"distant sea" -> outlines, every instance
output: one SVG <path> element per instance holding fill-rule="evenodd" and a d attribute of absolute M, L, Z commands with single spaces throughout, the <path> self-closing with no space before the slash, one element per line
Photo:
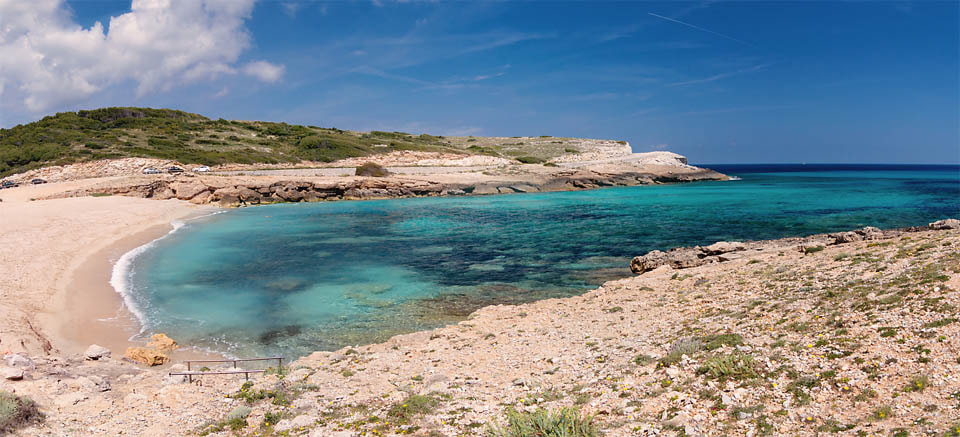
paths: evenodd
<path fill-rule="evenodd" d="M 960 217 L 960 166 L 821 165 L 705 165 L 740 180 L 534 194 L 286 204 L 232 210 L 182 224 L 177 231 L 130 254 L 116 267 L 113 279 L 144 326 L 144 333 L 165 332 L 179 342 L 236 356 L 281 355 L 292 358 L 316 351 L 381 341 L 393 335 L 437 327 L 464 319 L 473 309 L 492 304 L 512 304 L 584 293 L 605 281 L 630 275 L 629 258 L 652 250 L 733 240 L 766 239 L 854 229 L 866 226 L 889 228 L 924 224 L 941 218 Z"/>

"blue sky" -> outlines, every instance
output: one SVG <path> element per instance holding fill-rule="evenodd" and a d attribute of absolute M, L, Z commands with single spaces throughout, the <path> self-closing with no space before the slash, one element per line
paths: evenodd
<path fill-rule="evenodd" d="M 0 104 L 0 125 L 11 125 L 57 111 L 110 105 L 172 107 L 217 118 L 269 120 L 361 130 L 393 130 L 453 135 L 545 135 L 624 139 L 638 152 L 669 149 L 700 163 L 809 162 L 960 163 L 960 118 L 958 2 L 711 2 L 395 2 L 384 0 L 375 2 L 254 2 L 248 9 L 214 13 L 201 27 L 222 19 L 240 18 L 209 37 L 219 47 L 229 47 L 227 55 L 201 51 L 192 61 L 205 68 L 176 70 L 145 85 L 142 77 L 161 68 L 120 65 L 120 70 L 93 75 L 80 67 L 73 69 L 92 85 L 75 87 L 60 94 L 42 88 L 60 85 L 34 84 L 31 92 L 76 97 Z M 106 43 L 112 38 L 111 18 L 131 12 L 131 1 L 70 1 L 59 6 L 73 26 L 86 29 L 101 21 Z M 6 78 L 7 96 L 25 97 L 14 75 Z M 159 51 L 139 62 L 173 55 Z"/>

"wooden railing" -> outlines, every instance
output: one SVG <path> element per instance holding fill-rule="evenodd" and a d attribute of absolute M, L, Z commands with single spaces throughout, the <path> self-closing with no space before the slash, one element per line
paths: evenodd
<path fill-rule="evenodd" d="M 242 369 L 238 368 L 238 363 L 242 362 L 265 361 L 277 360 L 277 368 L 282 370 L 282 365 L 283 357 L 267 357 L 265 358 L 231 359 L 223 360 L 185 360 L 187 367 L 187 372 L 169 372 L 169 375 L 188 376 L 188 380 L 192 383 L 192 376 L 215 375 L 244 374 L 248 381 L 250 373 L 265 373 L 264 369 Z M 233 370 L 209 371 L 192 371 L 191 366 L 195 363 L 233 363 Z"/>

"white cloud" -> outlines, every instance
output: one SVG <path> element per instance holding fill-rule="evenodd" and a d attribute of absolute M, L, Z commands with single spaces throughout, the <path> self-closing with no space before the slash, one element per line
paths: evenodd
<path fill-rule="evenodd" d="M 262 81 L 270 83 L 276 82 L 282 77 L 285 72 L 285 67 L 282 65 L 278 65 L 265 61 L 260 61 L 250 62 L 244 66 L 243 71 L 246 74 L 257 78 Z"/>
<path fill-rule="evenodd" d="M 281 2 L 281 6 L 282 6 L 285 14 L 292 18 L 295 18 L 297 14 L 301 7 L 301 3 L 290 1 Z"/>
<path fill-rule="evenodd" d="M 39 112 L 58 106 L 77 103 L 109 87 L 130 81 L 136 83 L 136 96 L 169 89 L 184 83 L 216 79 L 221 76 L 236 74 L 236 61 L 250 45 L 250 36 L 244 24 L 252 12 L 254 0 L 131 0 L 131 11 L 111 18 L 106 26 L 99 22 L 86 29 L 75 22 L 63 0 L 0 0 L 0 82 L 6 85 L 5 101 L 19 100 L 28 111 Z M 246 65 L 243 71 L 267 82 L 276 81 L 282 75 L 283 67 L 260 61 Z"/>

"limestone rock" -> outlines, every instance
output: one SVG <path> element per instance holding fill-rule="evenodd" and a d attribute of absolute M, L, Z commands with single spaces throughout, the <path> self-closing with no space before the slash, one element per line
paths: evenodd
<path fill-rule="evenodd" d="M 221 206 L 234 206 L 240 203 L 239 190 L 234 187 L 224 187 L 214 191 L 212 195 L 212 200 L 218 201 Z"/>
<path fill-rule="evenodd" d="M 76 379 L 79 385 L 84 391 L 94 393 L 103 392 L 111 390 L 111 385 L 109 381 L 97 376 L 90 375 L 92 376 L 82 376 Z"/>
<path fill-rule="evenodd" d="M 956 219 L 943 219 L 929 224 L 928 227 L 933 230 L 941 230 L 956 229 L 960 229 L 960 220 Z"/>
<path fill-rule="evenodd" d="M 260 193 L 256 191 L 246 187 L 239 187 L 238 192 L 239 198 L 244 202 L 255 204 L 260 203 L 262 197 Z"/>
<path fill-rule="evenodd" d="M 743 257 L 743 254 L 733 253 L 726 253 L 722 254 L 716 256 L 718 261 L 725 262 L 734 260 L 739 259 Z"/>
<path fill-rule="evenodd" d="M 103 358 L 109 358 L 111 355 L 111 351 L 104 347 L 94 344 L 87 348 L 84 354 L 85 359 L 90 360 L 99 360 Z"/>
<path fill-rule="evenodd" d="M 152 366 L 161 365 L 167 362 L 169 359 L 165 354 L 159 351 L 141 347 L 129 347 L 125 353 L 125 358 L 126 358 L 136 363 Z"/>
<path fill-rule="evenodd" d="M 148 197 L 155 199 L 162 200 L 172 199 L 176 197 L 175 192 L 168 186 L 165 185 L 152 192 Z"/>
<path fill-rule="evenodd" d="M 209 188 L 202 183 L 194 181 L 195 182 L 175 182 L 170 185 L 175 193 L 177 199 L 184 200 L 190 200 L 202 192 L 206 191 Z"/>
<path fill-rule="evenodd" d="M 844 232 L 829 235 L 834 238 L 834 244 L 841 244 L 858 241 L 862 240 L 862 236 L 857 233 L 852 231 Z"/>
<path fill-rule="evenodd" d="M 166 352 L 174 350 L 179 347 L 176 341 L 175 341 L 163 333 L 159 333 L 151 336 L 147 347 L 154 349 L 161 352 Z"/>
<path fill-rule="evenodd" d="M 645 255 L 636 257 L 632 260 L 630 266 L 632 271 L 637 274 L 641 274 L 655 269 L 661 266 L 666 265 L 676 269 L 688 268 L 716 261 L 716 258 L 708 258 L 699 256 L 696 250 L 689 248 L 680 248 L 666 252 L 655 250 L 650 252 Z"/>
<path fill-rule="evenodd" d="M 209 202 L 213 194 L 209 191 L 203 191 L 195 196 L 189 200 L 190 203 L 197 204 L 205 204 Z"/>
<path fill-rule="evenodd" d="M 702 252 L 708 255 L 718 255 L 736 251 L 742 251 L 746 249 L 745 245 L 740 242 L 732 242 L 720 241 L 722 242 L 717 242 L 708 246 L 699 248 Z"/>
<path fill-rule="evenodd" d="M 883 231 L 878 228 L 874 227 L 863 227 L 865 228 L 853 231 L 860 235 L 866 240 L 878 239 L 883 237 Z"/>
<path fill-rule="evenodd" d="M 11 354 L 3 356 L 7 365 L 11 367 L 19 367 L 30 368 L 34 367 L 34 362 L 29 358 L 21 354 Z"/>
<path fill-rule="evenodd" d="M 21 368 L 9 367 L 5 367 L 0 370 L 0 374 L 4 379 L 13 381 L 20 380 L 24 378 L 24 370 Z"/>
<path fill-rule="evenodd" d="M 477 184 L 472 191 L 472 194 L 478 195 L 493 194 L 498 194 L 499 192 L 497 189 L 497 187 L 489 184 Z"/>

